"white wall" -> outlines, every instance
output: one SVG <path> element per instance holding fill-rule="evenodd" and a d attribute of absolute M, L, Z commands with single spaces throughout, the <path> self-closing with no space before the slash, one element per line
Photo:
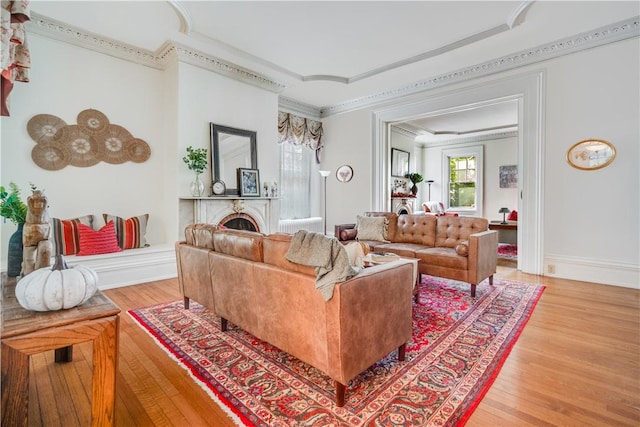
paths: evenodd
<path fill-rule="evenodd" d="M 29 84 L 17 83 L 10 102 L 11 116 L 2 118 L 0 184 L 7 186 L 12 180 L 22 188 L 24 200 L 29 194 L 29 181 L 46 190 L 52 216 L 66 218 L 92 213 L 98 215 L 105 213 L 126 217 L 146 213 L 150 215 L 147 238 L 150 244 L 171 243 L 183 236 L 179 221 L 179 196 L 189 196 L 189 187 L 193 174 L 182 161 L 187 146 L 210 148 L 209 122 L 257 131 L 258 159 L 261 180 L 273 181 L 278 179 L 277 120 L 277 95 L 184 63 L 176 63 L 163 72 L 39 36 L 34 34 L 29 40 L 33 60 Z M 48 171 L 40 168 L 31 160 L 31 150 L 36 144 L 28 135 L 26 125 L 30 118 L 37 114 L 50 114 L 58 116 L 68 124 L 75 124 L 78 113 L 89 108 L 100 110 L 114 123 L 126 128 L 136 137 L 144 140 L 151 146 L 151 158 L 143 163 L 107 164 L 103 162 L 93 167 L 82 168 L 70 166 L 58 171 Z M 15 226 L 8 222 L 1 225 L 2 243 L 1 269 L 7 268 L 4 252 Z M 203 177 L 208 188 L 211 176 L 207 170 Z"/>
<path fill-rule="evenodd" d="M 592 49 L 486 78 L 482 81 L 493 81 L 534 70 L 546 70 L 544 157 L 545 193 L 542 197 L 543 215 L 544 264 L 553 264 L 556 276 L 639 288 L 639 253 L 638 238 L 640 231 L 638 185 L 640 181 L 638 171 L 640 128 L 639 84 L 640 42 L 637 38 Z M 369 174 L 373 173 L 370 158 L 373 108 L 329 117 L 323 120 L 327 131 L 327 159 L 351 155 L 366 159 L 363 166 Z M 576 142 L 586 138 L 601 138 L 611 141 L 619 152 L 613 165 L 598 171 L 579 171 L 568 166 L 565 159 L 567 149 Z M 371 182 L 357 182 L 349 192 L 358 197 L 336 194 L 335 208 L 329 214 L 329 224 L 353 222 L 357 214 L 371 208 L 371 197 L 360 196 L 370 190 Z M 471 82 L 428 92 L 404 101 L 395 101 L 393 105 L 443 94 L 448 91 L 479 84 Z M 351 146 L 334 144 L 333 135 L 348 135 Z M 493 214 L 488 211 L 484 214 L 491 218 Z M 424 167 L 433 168 L 430 161 Z M 434 184 L 432 191 L 440 191 Z"/>
<path fill-rule="evenodd" d="M 2 160 L 0 182 L 6 186 L 13 180 L 22 188 L 24 201 L 30 193 L 29 182 L 43 189 L 48 197 L 50 216 L 66 218 L 87 214 L 101 215 L 105 213 L 126 217 L 149 213 L 150 217 L 147 236 L 150 244 L 167 241 L 167 229 L 163 211 L 164 185 L 174 177 L 163 172 L 165 150 L 168 140 L 163 130 L 163 97 L 161 72 L 32 34 L 30 38 L 32 65 L 29 84 L 17 83 L 10 98 L 10 117 L 2 117 L 1 142 Z M 94 166 L 84 168 L 69 166 L 57 171 L 48 171 L 37 166 L 30 157 L 35 143 L 27 133 L 27 122 L 36 114 L 52 114 L 71 124 L 76 124 L 77 114 L 90 107 L 105 113 L 111 123 L 123 126 L 135 137 L 145 140 L 151 148 L 151 157 L 144 163 L 127 162 L 116 166 L 102 162 Z M 4 255 L 9 236 L 16 228 L 8 222 L 1 225 L 2 235 L 1 247 Z M 6 267 L 6 255 L 1 257 L 2 269 Z"/>

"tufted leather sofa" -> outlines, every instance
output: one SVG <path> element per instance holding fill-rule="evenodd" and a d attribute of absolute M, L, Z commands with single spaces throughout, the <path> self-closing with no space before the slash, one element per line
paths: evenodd
<path fill-rule="evenodd" d="M 488 220 L 484 218 L 470 217 L 425 215 L 424 213 L 402 215 L 386 212 L 368 212 L 364 216 L 383 216 L 388 219 L 387 242 L 379 241 L 366 241 L 370 246 L 372 251 L 392 252 L 404 257 L 418 258 L 419 273 L 471 283 L 471 296 L 475 297 L 476 285 L 487 278 L 492 286 L 493 275 L 496 271 L 498 238 L 497 231 L 488 231 Z M 335 226 L 335 235 L 341 241 L 357 239 L 356 224 L 343 224 Z"/>
<path fill-rule="evenodd" d="M 397 348 L 399 360 L 403 360 L 406 342 L 412 337 L 412 296 L 414 280 L 413 266 L 410 261 L 393 263 L 365 268 L 351 279 L 336 284 L 332 298 L 326 302 L 315 286 L 315 268 L 292 263 L 285 258 L 292 236 L 287 234 L 264 235 L 259 233 L 235 230 L 220 230 L 210 224 L 193 224 L 186 227 L 185 240 L 176 243 L 179 286 L 188 310 L 190 298 L 199 302 L 221 317 L 221 330 L 226 330 L 228 321 L 322 371 L 335 381 L 337 406 L 343 406 L 346 386 L 351 379 Z"/>

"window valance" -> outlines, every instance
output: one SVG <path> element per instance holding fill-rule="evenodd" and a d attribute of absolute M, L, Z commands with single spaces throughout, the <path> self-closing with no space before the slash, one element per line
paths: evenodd
<path fill-rule="evenodd" d="M 322 122 L 317 121 L 293 115 L 289 113 L 279 112 L 278 121 L 279 143 L 288 142 L 295 145 L 303 145 L 315 151 L 316 163 L 320 163 L 321 150 L 323 146 L 322 138 L 323 132 Z"/>

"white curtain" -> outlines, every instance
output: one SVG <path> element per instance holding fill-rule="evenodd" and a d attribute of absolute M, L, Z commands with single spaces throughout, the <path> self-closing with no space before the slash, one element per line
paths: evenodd
<path fill-rule="evenodd" d="M 295 145 L 288 142 L 283 142 L 280 148 L 281 155 L 280 188 L 280 219 L 291 219 L 306 218 L 310 217 L 310 210 L 311 178 L 313 151 L 302 145 Z"/>

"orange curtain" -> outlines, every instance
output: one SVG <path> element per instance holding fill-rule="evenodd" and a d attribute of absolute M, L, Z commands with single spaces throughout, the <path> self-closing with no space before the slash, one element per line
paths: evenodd
<path fill-rule="evenodd" d="M 30 20 L 30 11 L 29 0 L 15 1 L 2 0 L 0 11 L 0 44 L 1 88 L 2 92 L 0 101 L 1 116 L 9 116 L 9 112 L 7 101 L 15 81 L 24 82 L 29 82 L 28 70 L 31 62 L 28 46 L 26 40 L 26 32 L 25 23 Z"/>

